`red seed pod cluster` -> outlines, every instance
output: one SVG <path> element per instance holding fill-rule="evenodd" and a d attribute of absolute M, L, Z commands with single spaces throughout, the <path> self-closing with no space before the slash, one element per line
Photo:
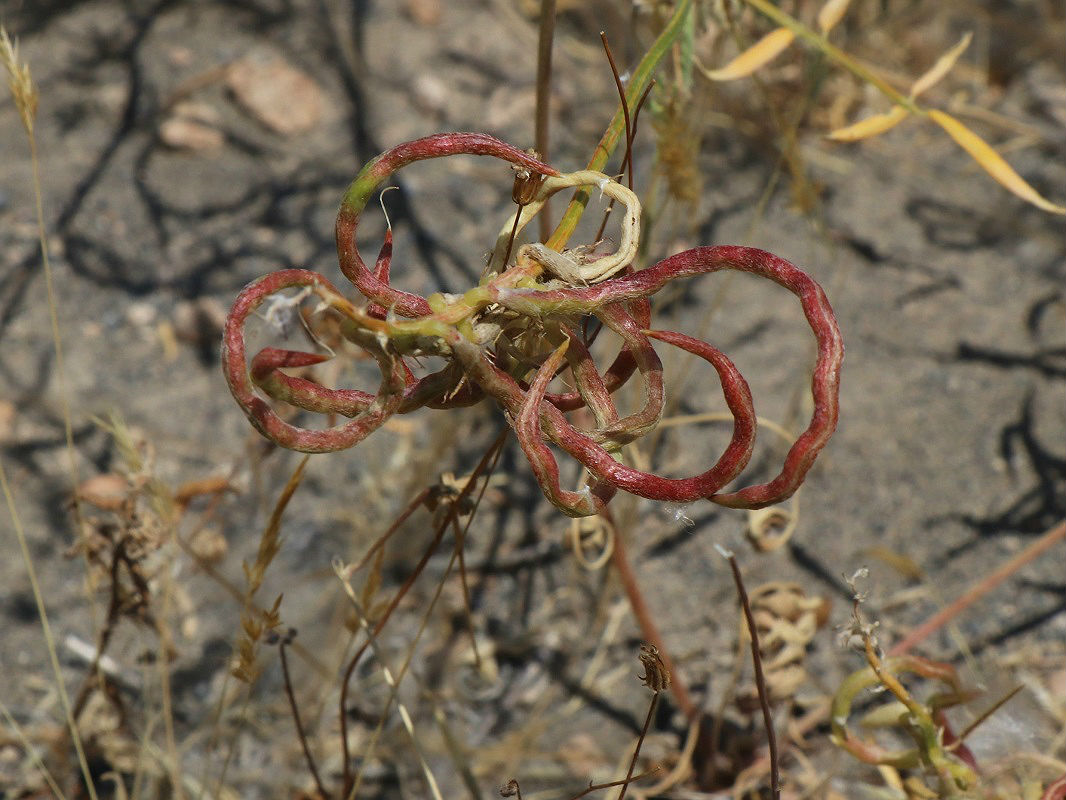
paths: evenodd
<path fill-rule="evenodd" d="M 347 190 L 336 222 L 336 237 L 341 270 L 364 298 L 361 306 L 349 301 L 323 276 L 306 270 L 282 270 L 253 281 L 239 295 L 227 318 L 221 360 L 231 391 L 250 421 L 263 435 L 281 446 L 304 452 L 329 452 L 353 447 L 392 415 L 425 407 L 445 409 L 469 406 L 491 396 L 504 410 L 548 500 L 572 517 L 598 513 L 619 489 L 655 500 L 685 504 L 702 498 L 729 507 L 756 508 L 778 503 L 794 493 L 836 427 L 843 344 L 835 317 L 822 289 L 810 276 L 788 262 L 760 249 L 728 246 L 699 247 L 673 255 L 643 270 L 633 270 L 641 209 L 634 194 L 606 176 L 590 171 L 562 174 L 523 151 L 483 134 L 453 133 L 430 136 L 398 146 L 369 163 Z M 650 298 L 671 281 L 729 268 L 769 279 L 797 295 L 818 345 L 812 380 L 814 412 L 807 428 L 791 446 L 779 475 L 768 482 L 727 492 L 721 490 L 748 465 L 757 429 L 750 388 L 733 363 L 712 345 L 684 334 L 652 328 Z M 421 296 L 391 286 L 391 233 L 372 268 L 365 264 L 355 244 L 355 231 L 367 202 L 391 174 L 411 162 L 460 154 L 493 156 L 517 166 L 530 184 L 514 217 L 503 226 L 484 278 L 465 294 Z M 652 340 L 683 349 L 708 362 L 717 373 L 734 422 L 732 440 L 711 467 L 696 476 L 673 480 L 628 466 L 616 457 L 620 447 L 654 429 L 662 416 L 665 394 L 662 365 Z M 325 355 L 266 347 L 248 361 L 244 337 L 245 323 L 258 308 L 288 288 L 314 295 L 340 322 L 341 333 L 375 359 L 382 377 L 376 392 L 328 388 L 282 370 L 325 362 Z M 626 207 L 618 251 L 595 257 L 580 249 L 558 253 L 540 244 L 521 246 L 511 259 L 512 234 L 526 225 L 555 191 L 583 186 L 606 194 Z M 575 328 L 583 315 L 592 316 L 619 336 L 624 346 L 602 374 Z M 350 418 L 345 424 L 323 430 L 297 427 L 282 420 L 263 396 L 310 411 Z M 561 487 L 558 464 L 549 442 L 579 461 L 589 473 L 588 485 L 579 492 Z M 636 375 L 641 376 L 645 397 L 642 409 L 621 418 L 611 395 Z M 423 355 L 443 356 L 445 367 L 418 378 L 407 361 Z M 596 421 L 594 429 L 578 429 L 565 413 L 586 406 Z M 556 394 L 546 391 L 551 379 L 566 372 L 576 391 Z"/>

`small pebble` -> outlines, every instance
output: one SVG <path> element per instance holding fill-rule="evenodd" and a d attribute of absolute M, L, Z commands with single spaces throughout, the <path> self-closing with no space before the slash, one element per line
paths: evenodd
<path fill-rule="evenodd" d="M 442 15 L 442 7 L 441 0 L 407 0 L 405 4 L 405 8 L 407 15 L 417 24 L 423 26 L 434 26 L 439 23 Z"/>
<path fill-rule="evenodd" d="M 228 71 L 226 82 L 237 103 L 267 128 L 281 135 L 290 136 L 306 132 L 314 128 L 323 115 L 325 100 L 323 91 L 313 79 L 277 55 L 251 54 L 235 62 Z"/>
<path fill-rule="evenodd" d="M 147 302 L 132 302 L 127 308 L 125 312 L 125 319 L 127 323 L 135 327 L 146 327 L 151 325 L 155 322 L 157 315 L 157 311 L 154 306 Z"/>

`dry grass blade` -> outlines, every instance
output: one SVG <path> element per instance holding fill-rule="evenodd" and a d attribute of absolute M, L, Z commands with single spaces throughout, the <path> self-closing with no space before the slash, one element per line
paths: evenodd
<path fill-rule="evenodd" d="M 910 632 L 890 649 L 888 655 L 894 656 L 903 654 L 971 606 L 975 601 L 993 590 L 1023 566 L 1040 557 L 1053 547 L 1066 540 L 1066 520 L 1046 532 L 1035 541 L 1009 560 L 983 577 L 948 606 L 935 614 L 925 622 Z"/>
<path fill-rule="evenodd" d="M 911 87 L 910 94 L 912 99 L 924 92 L 940 81 L 952 68 L 963 53 L 968 47 L 972 39 L 972 33 L 967 32 L 956 45 L 940 57 L 931 69 L 918 78 Z"/>
<path fill-rule="evenodd" d="M 256 559 L 252 566 L 244 565 L 246 577 L 248 581 L 249 596 L 254 595 L 261 586 L 266 570 L 280 549 L 281 545 L 280 526 L 282 517 L 291 499 L 302 480 L 304 470 L 308 461 L 309 456 L 304 456 L 279 496 L 266 527 L 260 539 Z"/>
<path fill-rule="evenodd" d="M 60 788 L 35 747 L 1 698 L 0 701 L 0 714 L 33 765 L 39 772 L 56 798 L 60 800 L 66 800 L 66 796 Z"/>
<path fill-rule="evenodd" d="M 254 597 L 261 587 L 267 570 L 281 547 L 280 525 L 285 509 L 302 480 L 304 470 L 309 457 L 304 455 L 279 496 L 268 522 L 260 538 L 255 561 L 250 566 L 246 561 L 242 565 L 245 575 L 244 608 L 241 618 L 241 632 L 236 645 L 237 662 L 230 672 L 238 679 L 250 684 L 258 677 L 257 653 L 259 643 L 268 632 L 275 630 L 280 626 L 280 607 L 283 595 L 278 595 L 271 609 L 265 613 L 260 613 L 256 608 Z"/>
<path fill-rule="evenodd" d="M 15 507 L 14 498 L 7 479 L 6 471 L 0 461 L 0 483 L 30 583 L 49 656 L 57 690 L 64 711 L 69 732 L 76 751 L 83 778 L 91 800 L 97 800 L 97 793 L 73 713 L 73 708 L 62 675 L 62 671 L 43 596 L 23 527 Z"/>
<path fill-rule="evenodd" d="M 1053 203 L 1042 196 L 1011 167 L 993 148 L 956 118 L 944 112 L 933 109 L 928 112 L 929 117 L 946 131 L 962 148 L 968 152 L 989 175 L 1008 190 L 1030 203 L 1046 211 L 1057 214 L 1066 214 L 1066 207 Z"/>
<path fill-rule="evenodd" d="M 409 710 L 399 697 L 399 686 L 406 674 L 417 643 L 417 637 L 410 645 L 408 653 L 398 674 L 389 665 L 387 659 L 380 649 L 379 643 L 364 609 L 346 577 L 343 565 L 335 562 L 334 571 L 357 614 L 359 626 L 366 636 L 370 648 L 378 662 L 385 681 L 389 688 L 388 703 L 372 739 L 370 748 L 364 755 L 364 762 L 368 760 L 386 719 L 389 705 L 395 703 L 404 728 L 411 743 L 428 788 L 434 800 L 442 800 L 439 784 L 426 757 L 425 748 L 418 736 Z M 423 622 L 419 629 L 419 637 L 424 630 L 425 623 L 456 560 L 454 553 L 449 566 L 441 580 L 433 600 L 423 617 Z M 362 776 L 362 770 L 348 797 L 354 798 L 357 794 Z"/>
<path fill-rule="evenodd" d="M 828 0 L 820 10 L 817 16 L 817 20 L 819 28 L 824 35 L 829 33 L 831 29 L 835 27 L 845 14 L 850 4 L 850 0 Z"/>
<path fill-rule="evenodd" d="M 795 34 L 786 28 L 777 28 L 769 33 L 722 68 L 709 70 L 701 66 L 700 69 L 707 78 L 714 81 L 731 81 L 748 76 L 780 55 L 794 40 Z"/>
<path fill-rule="evenodd" d="M 907 109 L 896 105 L 890 111 L 872 116 L 845 127 L 839 128 L 829 133 L 828 138 L 835 141 L 852 142 L 872 137 L 893 128 L 909 116 Z"/>
<path fill-rule="evenodd" d="M 32 171 L 38 238 L 45 281 L 53 344 L 56 360 L 55 370 L 58 381 L 67 453 L 72 487 L 79 484 L 77 458 L 75 452 L 69 388 L 67 384 L 63 345 L 59 324 L 59 314 L 45 228 L 39 161 L 34 126 L 38 105 L 39 95 L 27 63 L 20 63 L 17 43 L 12 41 L 4 27 L 0 24 L 0 61 L 8 75 L 8 82 L 28 140 Z M 75 496 L 73 507 L 77 525 L 81 527 L 81 503 Z M 89 602 L 91 608 L 94 601 L 90 595 Z"/>

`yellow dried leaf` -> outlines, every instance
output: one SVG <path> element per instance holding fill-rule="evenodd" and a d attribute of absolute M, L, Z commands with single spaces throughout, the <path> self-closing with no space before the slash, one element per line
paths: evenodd
<path fill-rule="evenodd" d="M 868 555 L 878 559 L 894 569 L 902 576 L 917 580 L 924 580 L 927 576 L 916 560 L 907 555 L 883 546 L 875 546 L 866 551 Z"/>
<path fill-rule="evenodd" d="M 851 142 L 856 141 L 874 136 L 890 129 L 906 118 L 909 112 L 900 106 L 895 106 L 888 112 L 872 116 L 848 126 L 834 130 L 828 134 L 828 138 L 837 141 Z"/>
<path fill-rule="evenodd" d="M 934 66 L 916 80 L 912 86 L 910 92 L 911 98 L 915 98 L 930 88 L 942 79 L 956 63 L 958 59 L 967 48 L 972 39 L 972 33 L 966 33 L 957 44 L 938 59 Z"/>
<path fill-rule="evenodd" d="M 851 0 L 828 0 L 818 13 L 817 20 L 819 27 L 823 34 L 828 34 L 831 29 L 840 21 L 846 12 Z"/>
<path fill-rule="evenodd" d="M 989 145 L 976 134 L 951 115 L 935 109 L 929 111 L 929 116 L 949 134 L 962 148 L 968 152 L 989 175 L 1007 189 L 1028 202 L 1050 213 L 1066 214 L 1066 207 L 1055 204 L 1044 198 L 1028 183 Z"/>
<path fill-rule="evenodd" d="M 721 81 L 735 80 L 749 75 L 774 59 L 791 44 L 794 39 L 794 33 L 786 28 L 778 28 L 765 36 L 722 68 L 714 70 L 702 70 L 710 80 Z"/>

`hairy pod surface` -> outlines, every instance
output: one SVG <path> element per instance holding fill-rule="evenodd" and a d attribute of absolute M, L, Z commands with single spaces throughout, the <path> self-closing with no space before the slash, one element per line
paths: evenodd
<path fill-rule="evenodd" d="M 393 415 L 425 407 L 449 410 L 491 398 L 503 409 L 547 499 L 570 517 L 600 513 L 618 490 L 659 501 L 688 503 L 702 498 L 734 508 L 757 508 L 781 502 L 797 490 L 836 427 L 843 343 L 833 311 L 821 287 L 808 274 L 783 259 L 756 248 L 729 246 L 699 247 L 676 254 L 642 270 L 631 264 L 639 249 L 640 203 L 634 194 L 603 174 L 586 170 L 565 175 L 519 149 L 484 134 L 448 132 L 402 144 L 368 163 L 345 192 L 336 222 L 339 267 L 361 295 L 362 305 L 347 300 L 321 275 L 305 270 L 282 270 L 253 281 L 239 294 L 226 321 L 221 360 L 230 391 L 254 427 L 277 445 L 308 453 L 329 452 L 353 447 Z M 708 343 L 681 333 L 653 329 L 651 298 L 670 282 L 729 269 L 767 278 L 795 294 L 818 344 L 811 382 L 815 410 L 807 427 L 790 447 L 778 476 L 765 483 L 723 491 L 745 468 L 753 451 L 757 419 L 748 385 L 731 360 Z M 398 169 L 418 161 L 456 155 L 489 156 L 508 162 L 526 176 L 518 210 L 502 227 L 481 282 L 461 296 L 436 294 L 426 297 L 392 287 L 393 242 L 390 228 L 372 269 L 361 259 L 354 237 L 366 203 Z M 734 422 L 732 439 L 706 471 L 688 478 L 669 478 L 633 468 L 620 459 L 620 448 L 656 428 L 662 416 L 667 388 L 653 340 L 687 351 L 714 368 Z M 338 316 L 340 334 L 366 352 L 376 363 L 382 378 L 377 390 L 328 388 L 310 378 L 284 372 L 319 365 L 334 355 L 267 347 L 248 360 L 244 338 L 246 322 L 268 301 L 299 310 L 301 300 L 312 295 L 319 300 L 316 312 Z M 513 236 L 534 218 L 550 195 L 564 188 L 593 186 L 625 204 L 619 250 L 603 256 L 588 255 L 589 247 L 557 252 L 539 244 L 513 248 Z M 623 348 L 602 373 L 572 325 L 582 316 L 596 320 L 619 336 Z M 303 428 L 282 420 L 265 398 L 312 413 L 347 417 L 349 422 L 324 430 Z M 561 449 L 587 471 L 587 484 L 578 491 L 562 488 L 559 465 L 549 443 Z M 646 398 L 638 411 L 620 417 L 612 395 L 638 375 Z M 413 359 L 427 355 L 444 357 L 444 368 L 416 378 Z M 596 424 L 589 430 L 574 427 L 566 412 L 588 407 Z M 574 388 L 562 393 L 547 392 L 551 381 L 561 375 Z M 278 295 L 296 289 L 297 296 Z"/>

